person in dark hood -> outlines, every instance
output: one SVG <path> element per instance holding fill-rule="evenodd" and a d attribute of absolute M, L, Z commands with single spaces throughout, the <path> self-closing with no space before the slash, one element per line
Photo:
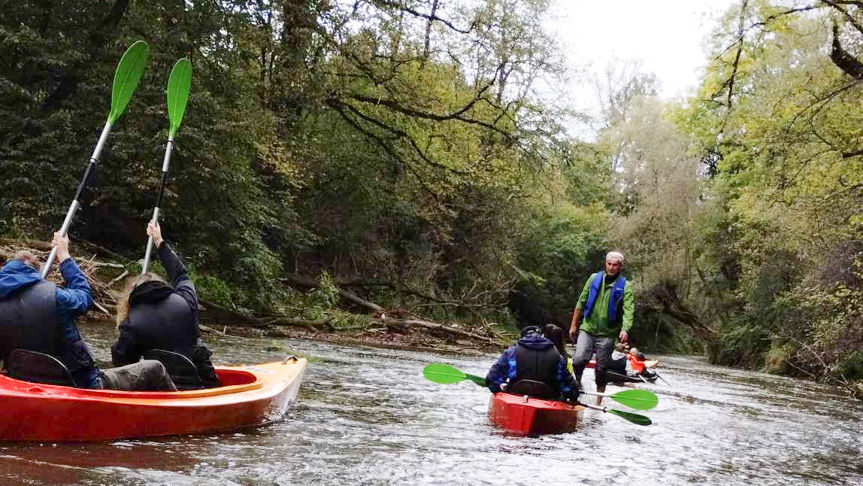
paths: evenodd
<path fill-rule="evenodd" d="M 561 328 L 554 324 L 549 323 L 544 325 L 542 328 L 542 334 L 553 343 L 555 347 L 567 362 L 567 371 L 572 374 L 573 372 L 572 362 L 569 358 L 565 345 L 564 332 Z"/>
<path fill-rule="evenodd" d="M 102 371 L 97 367 L 75 324 L 76 318 L 86 312 L 92 304 L 91 288 L 86 277 L 71 257 L 68 250 L 69 238 L 56 231 L 51 245 L 57 248 L 57 259 L 66 288 L 59 288 L 53 283 L 41 278 L 38 259 L 29 251 L 19 251 L 0 271 L 0 359 L 6 360 L 11 352 L 16 348 L 48 354 L 59 360 L 70 372 L 75 386 L 80 388 L 142 390 L 176 390 L 163 365 L 157 361 L 145 361 L 138 365 Z M 126 383 L 129 388 L 118 388 L 120 376 L 132 377 Z"/>
<path fill-rule="evenodd" d="M 578 400 L 578 390 L 573 376 L 567 369 L 566 360 L 551 341 L 542 335 L 540 328 L 536 326 L 529 326 L 522 330 L 521 337 L 515 345 L 505 350 L 489 371 L 486 377 L 488 388 L 494 393 L 501 391 L 505 385 L 507 391 L 512 391 L 521 381 L 534 382 L 542 382 L 553 390 L 557 395 L 570 400 Z"/>
<path fill-rule="evenodd" d="M 112 348 L 112 362 L 118 366 L 136 362 L 150 350 L 159 349 L 179 353 L 190 359 L 195 366 L 201 381 L 207 388 L 221 386 L 210 358 L 212 354 L 200 337 L 198 318 L 198 301 L 195 288 L 178 256 L 163 240 L 159 224 L 150 222 L 146 232 L 152 237 L 161 263 L 171 281 L 170 285 L 152 272 L 128 280 L 118 307 L 117 320 L 119 336 Z"/>

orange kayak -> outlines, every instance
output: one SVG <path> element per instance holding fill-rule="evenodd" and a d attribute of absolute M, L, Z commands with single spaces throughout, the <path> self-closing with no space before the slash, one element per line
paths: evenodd
<path fill-rule="evenodd" d="M 557 401 L 537 399 L 524 396 L 498 392 L 491 397 L 489 405 L 489 418 L 491 423 L 513 434 L 522 435 L 556 434 L 574 432 L 583 413 L 584 408 Z"/>
<path fill-rule="evenodd" d="M 19 441 L 96 441 L 124 438 L 217 432 L 259 425 L 279 419 L 296 399 L 307 362 L 304 358 L 280 362 L 234 367 L 215 367 L 223 386 L 216 388 L 175 392 L 137 392 L 83 389 L 27 382 L 0 375 L 0 440 Z"/>

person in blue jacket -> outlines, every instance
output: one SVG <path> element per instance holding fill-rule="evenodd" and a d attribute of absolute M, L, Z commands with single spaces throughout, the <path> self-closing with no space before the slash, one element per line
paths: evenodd
<path fill-rule="evenodd" d="M 579 392 L 572 374 L 568 371 L 566 360 L 558 351 L 553 343 L 542 335 L 540 327 L 535 326 L 529 326 L 522 329 L 521 337 L 515 345 L 505 350 L 489 371 L 486 377 L 487 386 L 494 394 L 506 387 L 505 391 L 513 391 L 519 389 L 519 382 L 526 380 L 533 382 L 541 382 L 548 386 L 560 397 L 571 400 L 577 400 Z"/>
<path fill-rule="evenodd" d="M 90 388 L 176 390 L 161 363 L 154 361 L 132 368 L 120 368 L 102 371 L 96 365 L 88 348 L 75 324 L 75 320 L 87 311 L 92 304 L 91 289 L 87 278 L 69 254 L 69 238 L 56 231 L 51 245 L 57 248 L 57 259 L 65 284 L 64 288 L 41 278 L 38 259 L 29 251 L 19 251 L 0 270 L 0 359 L 6 360 L 11 352 L 17 348 L 48 354 L 62 362 L 70 372 L 77 388 Z M 124 388 L 117 378 L 129 375 L 135 379 Z"/>

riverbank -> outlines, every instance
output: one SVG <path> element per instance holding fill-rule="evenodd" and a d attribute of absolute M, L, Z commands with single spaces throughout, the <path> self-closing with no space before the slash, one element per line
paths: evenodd
<path fill-rule="evenodd" d="M 515 337 L 515 330 L 496 332 L 489 327 L 480 330 L 454 322 L 444 323 L 431 322 L 401 309 L 388 310 L 376 306 L 372 314 L 354 314 L 338 308 L 318 309 L 318 318 L 280 313 L 257 314 L 228 308 L 228 304 L 207 301 L 203 294 L 200 306 L 201 333 L 228 336 L 290 338 L 303 338 L 343 345 L 364 345 L 407 350 L 422 350 L 470 355 L 487 351 L 497 351 L 508 345 Z M 141 272 L 139 264 L 92 243 L 75 241 L 79 254 L 74 256 L 76 261 L 89 280 L 93 293 L 94 304 L 81 319 L 96 322 L 114 321 L 117 301 L 121 298 L 121 290 L 127 279 Z M 30 251 L 44 261 L 51 249 L 47 241 L 0 239 L 0 261 L 5 261 L 21 250 Z M 63 283 L 56 265 L 47 278 L 55 282 Z M 312 287 L 309 294 L 317 290 Z"/>

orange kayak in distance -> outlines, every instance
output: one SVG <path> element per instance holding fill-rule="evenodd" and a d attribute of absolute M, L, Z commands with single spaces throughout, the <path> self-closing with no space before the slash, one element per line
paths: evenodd
<path fill-rule="evenodd" d="M 0 374 L 0 410 L 4 411 L 0 420 L 0 441 L 67 441 L 71 442 L 98 441 L 127 438 L 219 432 L 260 425 L 280 419 L 292 403 L 296 401 L 303 375 L 307 366 L 307 359 L 300 358 L 271 363 L 230 367 L 215 367 L 223 387 L 175 392 L 139 392 L 75 388 L 22 381 Z"/>

